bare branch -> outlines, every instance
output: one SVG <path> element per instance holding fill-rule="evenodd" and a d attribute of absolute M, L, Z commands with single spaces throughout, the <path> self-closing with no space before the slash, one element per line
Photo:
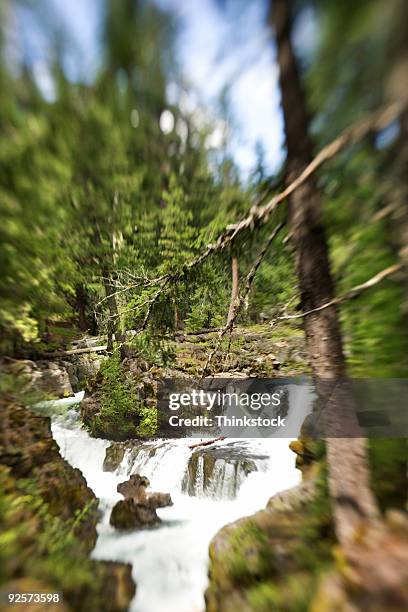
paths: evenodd
<path fill-rule="evenodd" d="M 222 340 L 228 331 L 232 332 L 233 327 L 238 316 L 241 308 L 251 289 L 256 273 L 266 254 L 272 242 L 283 228 L 285 223 L 280 223 L 271 233 L 268 237 L 249 272 L 246 277 L 244 287 L 242 292 L 240 292 L 233 306 L 233 311 L 229 321 L 219 332 L 217 342 L 215 346 L 209 355 L 202 371 L 202 375 L 205 375 L 212 360 L 220 347 Z"/>
<path fill-rule="evenodd" d="M 246 218 L 235 224 L 228 225 L 225 231 L 218 237 L 217 241 L 208 247 L 213 252 L 222 248 L 231 243 L 243 230 L 254 229 L 257 225 L 266 223 L 269 219 L 270 214 L 297 189 L 302 185 L 326 162 L 333 158 L 344 149 L 363 140 L 371 132 L 383 129 L 398 118 L 407 107 L 407 101 L 404 102 L 396 102 L 378 111 L 362 121 L 355 124 L 343 132 L 339 137 L 323 148 L 320 152 L 296 179 L 280 193 L 275 196 L 267 203 L 261 206 L 256 205 L 252 207 L 249 214 Z"/>
<path fill-rule="evenodd" d="M 402 264 L 396 264 L 381 271 L 365 282 L 354 287 L 341 296 L 334 298 L 328 302 L 320 306 L 299 314 L 281 316 L 276 320 L 286 320 L 299 319 L 332 306 L 337 305 L 345 301 L 358 296 L 366 290 L 376 285 L 386 278 L 394 274 L 402 269 Z"/>
<path fill-rule="evenodd" d="M 253 205 L 248 216 L 239 222 L 228 225 L 224 231 L 219 235 L 216 241 L 208 245 L 205 250 L 190 261 L 184 264 L 177 272 L 165 274 L 153 279 L 142 279 L 130 285 L 126 288 L 121 288 L 118 293 L 124 293 L 129 290 L 138 287 L 148 287 L 156 285 L 161 285 L 156 295 L 158 297 L 168 282 L 176 281 L 193 268 L 201 264 L 211 255 L 226 248 L 240 235 L 248 230 L 252 231 L 258 226 L 267 223 L 273 211 L 312 176 L 323 164 L 333 158 L 344 149 L 359 142 L 372 132 L 383 129 L 398 118 L 406 110 L 408 103 L 404 102 L 396 102 L 381 109 L 364 120 L 355 124 L 346 130 L 337 138 L 325 147 L 321 151 L 294 181 L 282 191 L 265 204 L 261 205 L 257 204 Z M 149 319 L 153 304 L 152 304 L 147 313 Z M 296 318 L 305 315 L 291 315 Z M 289 233 L 287 240 L 291 239 Z"/>
<path fill-rule="evenodd" d="M 383 108 L 345 130 L 339 137 L 323 148 L 320 152 L 295 180 L 281 192 L 272 198 L 264 205 L 253 204 L 247 217 L 236 223 L 228 225 L 213 243 L 209 244 L 203 252 L 182 267 L 180 271 L 174 274 L 163 275 L 155 279 L 151 279 L 147 284 L 151 285 L 160 283 L 167 279 L 179 278 L 185 272 L 200 264 L 211 255 L 216 252 L 224 250 L 228 246 L 241 234 L 247 230 L 254 230 L 257 226 L 267 223 L 272 212 L 296 190 L 301 186 L 326 162 L 333 158 L 345 148 L 358 143 L 371 133 L 383 129 L 398 118 L 406 110 L 408 103 L 404 101 L 391 104 Z"/>

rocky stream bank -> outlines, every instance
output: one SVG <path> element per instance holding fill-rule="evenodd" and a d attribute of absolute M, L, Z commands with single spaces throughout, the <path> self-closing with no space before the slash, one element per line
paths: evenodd
<path fill-rule="evenodd" d="M 61 457 L 58 446 L 51 435 L 50 418 L 33 414 L 10 396 L 0 399 L 0 526 L 3 543 L 0 554 L 0 575 L 2 590 L 40 592 L 48 593 L 63 592 L 64 602 L 57 610 L 87 612 L 105 610 L 111 612 L 121 612 L 127 610 L 135 591 L 130 564 L 96 561 L 89 558 L 97 537 L 96 526 L 99 519 L 97 499 L 79 470 L 74 468 Z M 25 610 L 38 610 L 34 605 L 26 604 Z"/>

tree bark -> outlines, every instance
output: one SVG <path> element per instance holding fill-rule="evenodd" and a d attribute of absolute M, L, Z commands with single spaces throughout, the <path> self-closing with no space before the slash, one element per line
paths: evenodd
<path fill-rule="evenodd" d="M 114 346 L 114 341 L 119 343 L 123 341 L 123 336 L 119 330 L 119 324 L 120 324 L 117 304 L 115 295 L 116 287 L 114 281 L 111 279 L 107 270 L 103 270 L 103 281 L 108 309 L 107 336 L 107 352 L 112 354 Z"/>
<path fill-rule="evenodd" d="M 291 195 L 289 201 L 289 217 L 294 247 L 302 310 L 307 312 L 333 299 L 334 295 L 327 243 L 321 216 L 321 202 L 315 179 L 311 178 Z M 327 458 L 329 470 L 329 486 L 332 499 L 336 533 L 341 544 L 347 543 L 365 519 L 378 517 L 378 507 L 370 487 L 368 463 L 365 441 L 360 438 L 333 438 L 327 438 Z M 275 31 L 287 155 L 287 168 L 286 179 L 287 185 L 300 174 L 313 158 L 313 149 L 309 134 L 309 121 L 297 63 L 291 40 L 291 0 L 271 0 L 271 20 Z M 348 425 L 352 433 L 358 426 L 352 398 L 344 396 L 345 388 L 329 397 L 324 379 L 346 379 L 346 367 L 337 307 L 333 306 L 304 317 L 304 324 L 308 354 L 315 380 L 320 404 L 324 406 L 333 433 L 338 426 L 342 432 Z"/>
<path fill-rule="evenodd" d="M 78 316 L 78 326 L 80 330 L 84 332 L 88 331 L 88 323 L 86 315 L 87 297 L 85 289 L 83 285 L 78 285 L 76 288 L 76 308 Z"/>
<path fill-rule="evenodd" d="M 231 258 L 232 287 L 231 292 L 231 297 L 228 315 L 226 324 L 229 325 L 234 315 L 236 302 L 238 298 L 239 288 L 239 276 L 238 259 L 234 254 Z"/>

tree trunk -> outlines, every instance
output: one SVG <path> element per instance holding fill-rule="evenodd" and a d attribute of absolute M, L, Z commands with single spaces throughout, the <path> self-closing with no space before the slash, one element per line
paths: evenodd
<path fill-rule="evenodd" d="M 237 257 L 233 255 L 231 259 L 232 284 L 230 305 L 227 320 L 227 325 L 229 325 L 234 315 L 236 302 L 238 298 L 239 288 L 239 276 L 238 261 Z"/>
<path fill-rule="evenodd" d="M 289 200 L 289 216 L 295 253 L 297 273 L 303 311 L 309 311 L 332 299 L 334 294 L 326 239 L 321 217 L 321 202 L 315 179 L 311 179 L 294 192 Z M 368 463 L 365 441 L 360 438 L 333 438 L 327 438 L 327 458 L 329 470 L 329 486 L 332 498 L 337 537 L 342 544 L 349 540 L 365 519 L 378 516 L 378 508 L 370 487 Z M 296 178 L 313 158 L 313 150 L 309 134 L 305 97 L 302 88 L 297 64 L 291 40 L 291 2 L 287 0 L 271 0 L 271 17 L 276 36 L 277 50 L 287 153 L 287 184 Z M 343 405 L 345 389 L 330 398 L 326 395 L 327 385 L 322 384 L 322 379 L 346 379 L 346 367 L 337 308 L 333 306 L 305 317 L 304 324 L 309 359 L 316 382 L 319 401 L 326 409 L 326 416 L 330 421 L 331 430 L 349 425 L 352 430 L 358 426 L 351 396 Z"/>
<path fill-rule="evenodd" d="M 109 267 L 105 259 L 101 264 L 101 270 L 106 300 L 108 308 L 107 335 L 107 352 L 112 355 L 114 347 L 114 342 L 119 342 L 121 354 L 122 358 L 125 354 L 125 349 L 124 342 L 125 336 L 120 333 L 120 321 L 116 298 L 116 284 L 112 277 Z M 100 248 L 102 241 L 100 231 L 96 222 L 95 224 L 94 239 L 94 243 L 97 248 Z"/>
<path fill-rule="evenodd" d="M 108 309 L 107 336 L 107 353 L 113 353 L 114 341 L 120 343 L 125 339 L 119 330 L 120 321 L 115 294 L 116 288 L 114 281 L 111 279 L 107 270 L 103 270 L 103 281 Z"/>
<path fill-rule="evenodd" d="M 78 285 L 76 288 L 76 309 L 78 316 L 78 326 L 80 330 L 84 332 L 88 331 L 88 323 L 86 315 L 87 297 L 85 289 L 83 285 Z"/>

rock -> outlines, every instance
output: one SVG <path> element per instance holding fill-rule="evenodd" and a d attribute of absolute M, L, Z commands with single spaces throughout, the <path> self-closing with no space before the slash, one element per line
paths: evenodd
<path fill-rule="evenodd" d="M 114 472 L 118 468 L 122 461 L 126 452 L 126 448 L 124 444 L 120 443 L 113 443 L 107 448 L 103 465 L 103 471 L 110 472 Z"/>
<path fill-rule="evenodd" d="M 0 400 L 2 417 L 0 425 L 0 464 L 7 466 L 11 469 L 11 474 L 17 478 L 35 478 L 40 494 L 48 506 L 51 513 L 59 516 L 63 519 L 67 519 L 82 511 L 85 506 L 89 506 L 89 510 L 83 520 L 77 523 L 76 533 L 82 540 L 85 548 L 90 551 L 96 542 L 97 502 L 95 495 L 87 485 L 85 480 L 80 471 L 69 465 L 59 454 L 59 447 L 52 437 L 49 418 L 35 415 L 25 408 L 6 399 Z"/>
<path fill-rule="evenodd" d="M 158 508 L 167 507 L 173 505 L 171 497 L 169 493 L 151 492 L 146 492 L 146 504 L 150 507 Z"/>
<path fill-rule="evenodd" d="M 73 389 L 76 392 L 85 388 L 90 380 L 92 380 L 97 376 L 102 362 L 107 357 L 91 353 L 89 354 L 80 354 L 71 356 L 70 359 L 68 371 Z"/>
<path fill-rule="evenodd" d="M 151 508 L 166 507 L 172 505 L 171 494 L 147 491 L 146 489 L 150 484 L 149 480 L 145 477 L 141 476 L 138 474 L 132 474 L 128 480 L 117 485 L 117 491 L 123 495 L 127 499 L 131 498 L 138 504 Z"/>
<path fill-rule="evenodd" d="M 325 574 L 319 579 L 317 590 L 310 605 L 310 612 L 325 612 L 328 610 L 335 612 L 358 612 L 362 609 L 353 605 L 348 599 L 348 597 L 340 576 L 337 572 L 333 571 Z"/>
<path fill-rule="evenodd" d="M 149 480 L 145 477 L 141 476 L 138 474 L 132 474 L 128 480 L 117 485 L 117 491 L 123 495 L 125 499 L 132 498 L 139 503 L 143 503 L 146 499 L 146 489 L 150 484 Z"/>
<path fill-rule="evenodd" d="M 204 447 L 195 450 L 190 457 L 187 469 L 182 482 L 182 490 L 192 496 L 206 495 L 216 498 L 231 499 L 235 497 L 245 477 L 250 473 L 258 470 L 267 459 L 266 455 L 254 455 L 248 456 L 248 451 L 235 442 L 220 446 Z"/>
<path fill-rule="evenodd" d="M 0 401 L 0 471 L 2 492 L 6 494 L 12 511 L 2 515 L 2 526 L 7 534 L 14 533 L 18 525 L 19 545 L 11 550 L 2 551 L 3 570 L 8 578 L 5 589 L 23 592 L 64 592 L 64 604 L 46 604 L 47 610 L 98 610 L 105 609 L 111 612 L 126 612 L 135 591 L 135 586 L 131 576 L 131 568 L 127 564 L 93 561 L 88 558 L 96 540 L 96 526 L 99 516 L 96 497 L 88 487 L 80 471 L 71 467 L 60 455 L 58 445 L 52 438 L 49 418 L 36 415 L 17 403 L 10 397 L 2 397 Z M 37 565 L 46 550 L 44 537 L 50 538 L 54 518 L 71 525 L 69 550 L 73 549 L 73 556 L 70 562 L 75 575 L 70 579 L 51 571 L 44 584 Z M 34 488 L 36 499 L 41 505 L 21 503 L 28 482 Z M 90 571 L 95 580 L 92 584 L 78 581 L 75 576 L 80 577 L 83 571 Z M 25 610 L 36 612 L 44 609 L 44 603 L 39 606 L 23 604 Z"/>
<path fill-rule="evenodd" d="M 311 470 L 310 469 L 316 461 L 316 442 L 306 437 L 302 437 L 298 439 L 293 441 L 289 444 L 289 448 L 296 454 L 296 467 L 301 470 L 304 477 L 307 477 Z"/>
<path fill-rule="evenodd" d="M 156 508 L 172 505 L 171 495 L 166 493 L 149 492 L 145 490 L 150 484 L 148 479 L 138 474 L 132 474 L 128 481 L 118 484 L 117 491 L 123 495 L 125 499 L 118 502 L 113 508 L 110 519 L 110 524 L 119 529 L 126 529 L 139 528 L 156 524 L 161 521 L 156 512 Z"/>
<path fill-rule="evenodd" d="M 119 442 L 139 438 L 138 427 L 142 420 L 136 407 L 141 406 L 145 407 L 156 406 L 157 382 L 154 378 L 151 371 L 146 371 L 147 363 L 139 357 L 127 357 L 120 363 L 120 379 L 118 383 L 123 389 L 134 409 L 128 411 L 127 415 L 117 419 L 109 417 L 103 409 L 104 391 L 104 373 L 99 371 L 93 379 L 88 381 L 84 398 L 81 403 L 81 417 L 83 422 L 89 430 L 92 436 Z"/>
<path fill-rule="evenodd" d="M 131 497 L 116 503 L 112 510 L 110 520 L 110 524 L 114 527 L 121 530 L 138 529 L 155 525 L 161 522 L 154 508 L 151 508 L 145 505 L 136 503 Z"/>
<path fill-rule="evenodd" d="M 6 372 L 26 380 L 27 388 L 36 388 L 42 390 L 50 399 L 54 399 L 72 396 L 74 394 L 67 368 L 69 368 L 71 364 L 61 361 L 59 362 L 42 360 L 38 361 L 6 359 L 1 362 L 1 369 Z"/>
<path fill-rule="evenodd" d="M 84 424 L 90 426 L 93 420 L 99 415 L 101 408 L 101 404 L 99 394 L 96 392 L 85 395 L 85 396 L 81 403 L 80 408 L 81 418 Z"/>
<path fill-rule="evenodd" d="M 315 573 L 321 570 L 322 563 L 329 565 L 334 538 L 331 517 L 327 503 L 327 491 L 318 489 L 316 482 L 310 479 L 291 490 L 280 493 L 271 498 L 266 508 L 249 517 L 245 517 L 221 529 L 210 544 L 209 585 L 205 594 L 206 612 L 233 612 L 237 610 L 248 612 L 257 612 L 261 610 L 283 610 L 308 609 L 316 588 Z"/>
<path fill-rule="evenodd" d="M 105 605 L 109 602 L 109 609 L 118 612 L 126 612 L 129 608 L 129 604 L 136 592 L 136 586 L 132 578 L 132 568 L 131 564 L 102 561 L 97 562 L 102 570 L 103 578 L 102 591 L 101 595 Z"/>

